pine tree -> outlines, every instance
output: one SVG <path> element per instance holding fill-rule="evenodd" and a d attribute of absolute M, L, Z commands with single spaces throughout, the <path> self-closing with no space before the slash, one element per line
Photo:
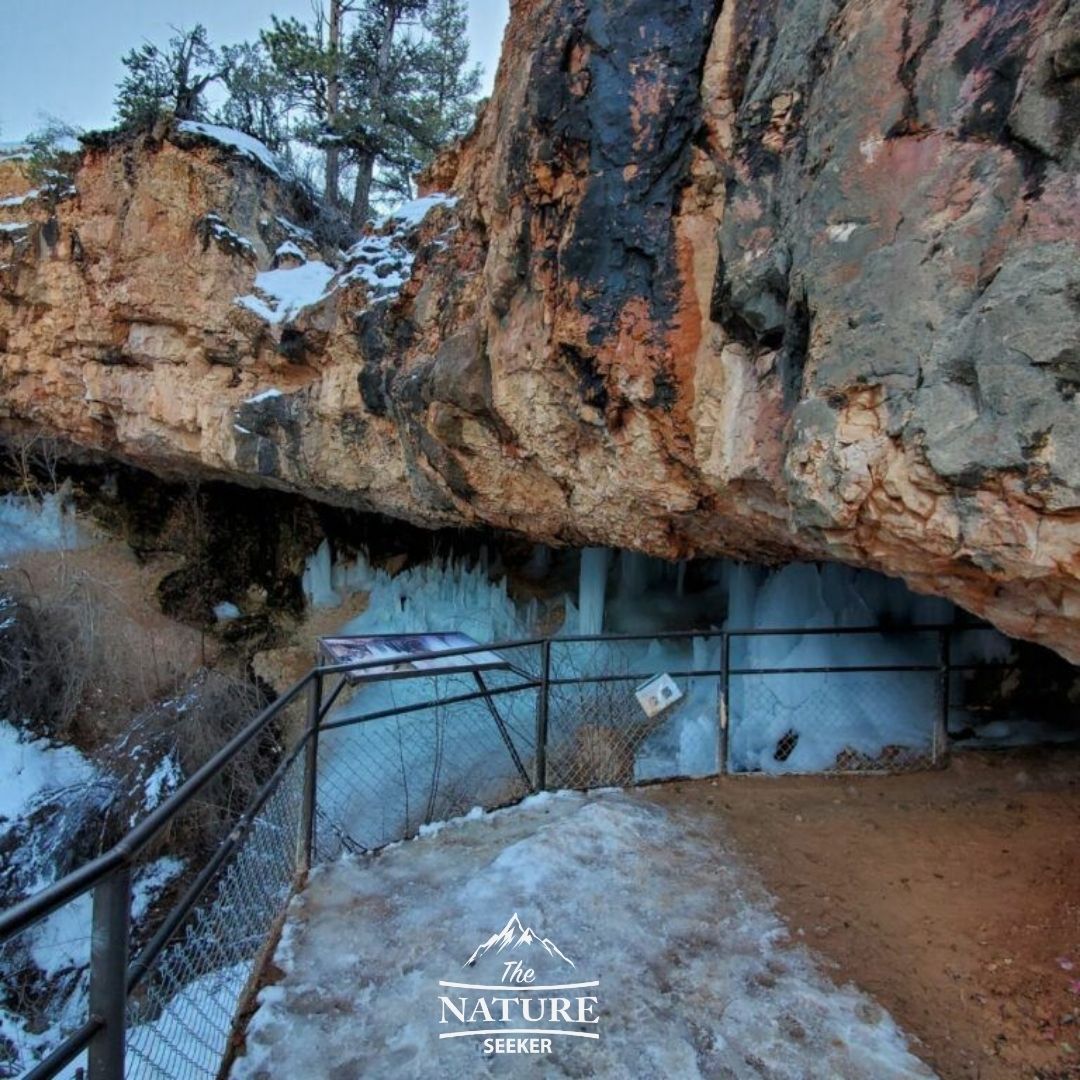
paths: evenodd
<path fill-rule="evenodd" d="M 339 200 L 341 144 L 337 130 L 341 105 L 344 60 L 342 42 L 345 15 L 353 6 L 345 0 L 330 0 L 328 8 L 316 6 L 314 23 L 311 27 L 295 18 L 284 20 L 273 17 L 271 29 L 262 33 L 262 42 L 277 76 L 285 110 L 302 114 L 294 132 L 299 139 L 325 152 L 325 198 L 335 206 Z"/>
<path fill-rule="evenodd" d="M 128 72 L 119 84 L 116 105 L 118 122 L 125 127 L 151 126 L 165 111 L 172 112 L 179 120 L 205 118 L 203 95 L 209 85 L 223 78 L 225 70 L 218 52 L 210 45 L 205 27 L 198 24 L 190 30 L 177 30 L 165 49 L 149 42 L 131 51 L 121 60 Z"/>
<path fill-rule="evenodd" d="M 417 112 L 422 125 L 417 137 L 421 161 L 426 165 L 438 148 L 466 133 L 474 122 L 482 72 L 479 63 L 469 66 L 468 19 L 465 0 L 433 0 L 423 20 L 428 37 L 422 63 L 423 90 Z"/>
<path fill-rule="evenodd" d="M 429 6 L 430 0 L 363 0 L 356 29 L 349 39 L 345 72 L 349 104 L 341 119 L 342 140 L 348 148 L 355 175 L 349 222 L 359 229 L 369 218 L 376 168 L 379 164 L 399 169 L 416 164 L 410 153 L 410 140 L 418 123 L 414 110 L 420 86 L 424 50 L 422 42 L 407 33 Z"/>
<path fill-rule="evenodd" d="M 288 136 L 287 113 L 284 82 L 260 43 L 243 43 L 239 45 L 222 48 L 222 57 L 224 70 L 223 80 L 229 95 L 215 117 L 217 122 L 244 132 L 258 139 L 277 153 L 286 149 Z"/>

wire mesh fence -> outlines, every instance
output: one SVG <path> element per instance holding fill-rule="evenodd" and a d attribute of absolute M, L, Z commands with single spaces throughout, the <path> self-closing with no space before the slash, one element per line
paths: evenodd
<path fill-rule="evenodd" d="M 206 882 L 200 899 L 174 932 L 165 948 L 149 965 L 129 1001 L 126 1076 L 139 1080 L 213 1080 L 228 1052 L 238 1008 L 261 968 L 261 957 L 272 944 L 275 930 L 294 888 L 302 862 L 301 833 L 304 759 L 298 754 L 286 761 L 264 803 L 232 823 L 226 853 Z"/>
<path fill-rule="evenodd" d="M 499 649 L 500 665 L 485 664 L 448 674 L 419 672 L 406 679 L 370 679 L 352 687 L 319 736 L 316 850 L 319 860 L 333 857 L 342 851 L 367 852 L 416 834 L 424 825 L 462 814 L 476 806 L 488 809 L 513 803 L 534 788 L 536 719 L 540 692 L 540 647 L 532 645 Z"/>
<path fill-rule="evenodd" d="M 940 713 L 940 681 L 937 671 L 890 672 L 887 686 L 881 685 L 881 675 L 841 671 L 813 673 L 732 674 L 729 686 L 730 724 L 728 763 L 731 772 L 806 773 L 895 772 L 929 768 L 937 761 L 936 718 Z"/>
<path fill-rule="evenodd" d="M 729 654 L 727 699 L 728 721 L 726 760 L 730 772 L 805 773 L 899 772 L 933 767 L 944 755 L 943 724 L 946 688 L 942 678 L 942 635 L 935 630 L 899 629 L 892 631 L 823 631 L 732 635 Z"/>
<path fill-rule="evenodd" d="M 730 772 L 860 772 L 916 769 L 941 762 L 968 654 L 986 655 L 986 648 L 960 642 L 950 669 L 949 633 L 937 630 L 865 631 L 857 649 L 849 632 L 698 633 L 648 637 L 557 639 L 479 647 L 431 670 L 320 668 L 215 756 L 192 796 L 179 790 L 123 862 L 131 927 L 123 925 L 121 985 L 126 985 L 126 1046 L 121 1045 L 123 1075 L 141 1080 L 210 1080 L 220 1074 L 234 1047 L 236 1017 L 256 985 L 291 897 L 310 864 L 346 853 L 368 853 L 477 807 L 494 810 L 541 788 L 594 788 Z M 93 981 L 88 973 L 93 902 L 90 882 L 44 919 L 19 921 L 0 946 L 0 963 L 8 974 L 0 999 L 0 1078 L 21 1075 L 73 1032 L 86 1031 Z M 282 717 L 310 689 L 307 727 L 286 753 Z M 193 854 L 182 870 L 163 865 L 177 845 Z M 66 1075 L 87 1061 L 73 1052 Z"/>
<path fill-rule="evenodd" d="M 625 786 L 648 781 L 715 774 L 718 767 L 722 639 L 718 634 L 648 638 L 614 638 L 587 641 L 559 640 L 552 641 L 549 700 L 548 785 L 584 789 L 606 786 Z M 661 673 L 669 674 L 671 697 L 655 711 L 647 709 L 638 693 Z"/>

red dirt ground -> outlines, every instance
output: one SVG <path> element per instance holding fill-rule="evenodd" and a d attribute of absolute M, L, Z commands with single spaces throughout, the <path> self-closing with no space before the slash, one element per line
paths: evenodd
<path fill-rule="evenodd" d="M 838 982 L 852 981 L 883 1004 L 913 1039 L 913 1049 L 946 1080 L 1080 1079 L 1080 863 L 1077 840 L 1080 817 L 1080 752 L 1057 750 L 958 755 L 946 771 L 896 776 L 836 778 L 738 778 L 666 785 L 649 794 L 660 803 L 715 809 L 718 827 L 731 837 L 774 895 L 794 935 L 814 949 Z"/>

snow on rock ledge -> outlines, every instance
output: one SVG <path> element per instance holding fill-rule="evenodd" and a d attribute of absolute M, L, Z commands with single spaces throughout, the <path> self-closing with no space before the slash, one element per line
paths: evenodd
<path fill-rule="evenodd" d="M 177 123 L 178 133 L 200 136 L 217 143 L 257 162 L 277 177 L 281 175 L 281 170 L 271 151 L 260 141 L 240 131 L 223 126 L 187 120 Z"/>
<path fill-rule="evenodd" d="M 264 271 L 256 275 L 254 283 L 255 295 L 240 296 L 235 302 L 273 325 L 288 322 L 303 310 L 324 300 L 328 294 L 328 287 L 335 274 L 333 268 L 322 262 L 308 262 L 294 267 Z"/>
<path fill-rule="evenodd" d="M 388 215 L 380 231 L 364 236 L 342 254 L 342 267 L 337 270 L 322 262 L 307 262 L 304 252 L 291 240 L 279 245 L 274 254 L 275 265 L 282 260 L 286 265 L 259 273 L 254 280 L 254 293 L 238 297 L 236 303 L 272 325 L 284 324 L 352 284 L 364 284 L 369 302 L 386 301 L 397 297 L 411 274 L 415 257 L 408 245 L 408 239 L 421 225 L 429 212 L 438 207 L 452 208 L 458 200 L 444 193 L 435 193 L 400 205 Z"/>

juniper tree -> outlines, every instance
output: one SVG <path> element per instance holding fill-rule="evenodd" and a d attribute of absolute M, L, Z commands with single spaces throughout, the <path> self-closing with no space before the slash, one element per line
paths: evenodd
<path fill-rule="evenodd" d="M 149 41 L 121 58 L 127 73 L 120 82 L 115 104 L 119 123 L 125 127 L 150 126 L 167 110 L 180 119 L 202 119 L 206 116 L 203 96 L 208 86 L 222 78 L 225 72 L 220 55 L 210 44 L 205 27 L 198 23 L 193 29 L 177 30 L 164 49 Z"/>

